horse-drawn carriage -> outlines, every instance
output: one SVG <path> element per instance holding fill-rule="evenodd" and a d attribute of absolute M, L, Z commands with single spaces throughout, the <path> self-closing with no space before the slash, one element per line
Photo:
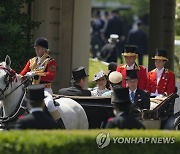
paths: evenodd
<path fill-rule="evenodd" d="M 61 115 L 61 117 L 67 129 L 83 129 L 102 128 L 104 125 L 107 119 L 113 116 L 113 107 L 111 103 L 111 98 L 105 97 L 83 97 L 73 96 L 65 98 L 69 96 L 63 96 L 54 95 L 55 102 L 59 105 L 58 109 Z M 2 115 L 0 118 L 0 123 L 2 127 L 7 128 L 11 122 L 15 122 L 15 120 L 21 113 L 23 111 L 28 109 L 27 105 L 24 101 L 25 99 L 26 89 L 20 78 L 10 67 L 11 62 L 9 57 L 7 57 L 4 62 L 0 64 L 0 103 L 2 106 Z M 145 124 L 146 128 L 151 128 L 172 129 L 180 129 L 180 112 L 174 113 L 174 107 L 175 99 L 179 96 L 175 93 L 170 95 L 152 110 L 140 110 L 134 107 L 133 113 Z"/>
<path fill-rule="evenodd" d="M 141 110 L 137 108 L 132 107 L 132 114 L 138 118 L 145 125 L 147 129 L 180 129 L 180 112 L 178 112 L 174 114 L 174 109 L 175 99 L 180 96 L 178 96 L 177 93 L 175 93 L 162 100 L 154 109 L 150 110 Z M 107 97 L 91 97 L 71 96 L 65 96 L 63 97 L 68 97 L 73 99 L 79 103 L 84 109 L 87 115 L 89 123 L 89 127 L 90 129 L 97 128 L 103 128 L 105 124 L 107 119 L 114 116 L 113 113 L 113 107 L 111 103 L 111 99 Z M 55 98 L 61 97 L 63 96 L 54 95 Z"/>

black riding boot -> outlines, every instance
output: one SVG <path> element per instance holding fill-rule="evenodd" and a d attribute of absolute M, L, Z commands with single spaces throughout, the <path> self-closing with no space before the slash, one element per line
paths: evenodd
<path fill-rule="evenodd" d="M 57 120 L 56 121 L 60 127 L 62 129 L 66 129 L 64 124 L 61 118 L 60 118 Z"/>

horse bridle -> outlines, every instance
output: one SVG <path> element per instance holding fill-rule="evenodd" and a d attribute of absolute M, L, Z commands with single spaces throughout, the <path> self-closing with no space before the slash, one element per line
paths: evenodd
<path fill-rule="evenodd" d="M 12 81 L 16 79 L 16 72 L 14 70 L 6 68 L 7 67 L 1 66 L 0 65 L 0 69 L 3 69 L 7 74 L 5 76 L 5 81 L 4 81 L 6 85 L 5 85 L 4 89 L 0 88 L 1 95 L 0 96 L 1 98 L 2 94 L 4 99 L 8 97 L 6 96 L 8 96 L 12 93 L 23 84 L 25 83 L 23 82 L 14 89 L 8 94 L 6 95 L 4 94 L 5 92 L 8 88 L 11 83 L 12 85 Z"/>
<path fill-rule="evenodd" d="M 2 94 L 0 96 L 2 96 L 3 94 L 4 99 L 8 97 L 11 94 L 22 85 L 25 84 L 23 83 L 27 81 L 25 80 L 9 93 L 6 96 L 4 93 L 9 86 L 9 84 L 12 84 L 12 81 L 16 80 L 16 72 L 13 70 L 7 68 L 3 66 L 0 66 L 0 69 L 2 69 L 6 72 L 7 72 L 6 76 L 5 77 L 5 81 L 6 85 L 4 89 L 1 89 L 0 87 L 0 91 Z M 23 95 L 23 97 L 22 101 L 21 101 L 19 106 L 16 112 L 11 115 L 12 116 L 4 117 L 0 117 L 1 123 L 3 122 L 7 122 L 12 120 L 18 116 L 20 112 L 21 113 L 23 111 L 27 111 L 26 102 L 23 101 L 25 97 L 26 93 L 26 90 Z"/>

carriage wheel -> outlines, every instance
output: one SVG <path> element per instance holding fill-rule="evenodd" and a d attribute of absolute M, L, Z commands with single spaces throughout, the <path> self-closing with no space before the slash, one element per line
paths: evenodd
<path fill-rule="evenodd" d="M 180 112 L 178 112 L 176 113 L 169 118 L 165 124 L 163 128 L 163 129 L 176 130 L 180 130 Z"/>

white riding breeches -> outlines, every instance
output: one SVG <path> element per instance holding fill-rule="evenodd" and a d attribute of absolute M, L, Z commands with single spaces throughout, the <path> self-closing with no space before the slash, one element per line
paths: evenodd
<path fill-rule="evenodd" d="M 46 98 L 44 99 L 46 107 L 47 107 L 49 112 L 52 112 L 56 110 L 56 108 L 53 101 L 52 94 L 53 93 L 51 88 L 45 88 L 44 95 L 45 93 Z"/>

